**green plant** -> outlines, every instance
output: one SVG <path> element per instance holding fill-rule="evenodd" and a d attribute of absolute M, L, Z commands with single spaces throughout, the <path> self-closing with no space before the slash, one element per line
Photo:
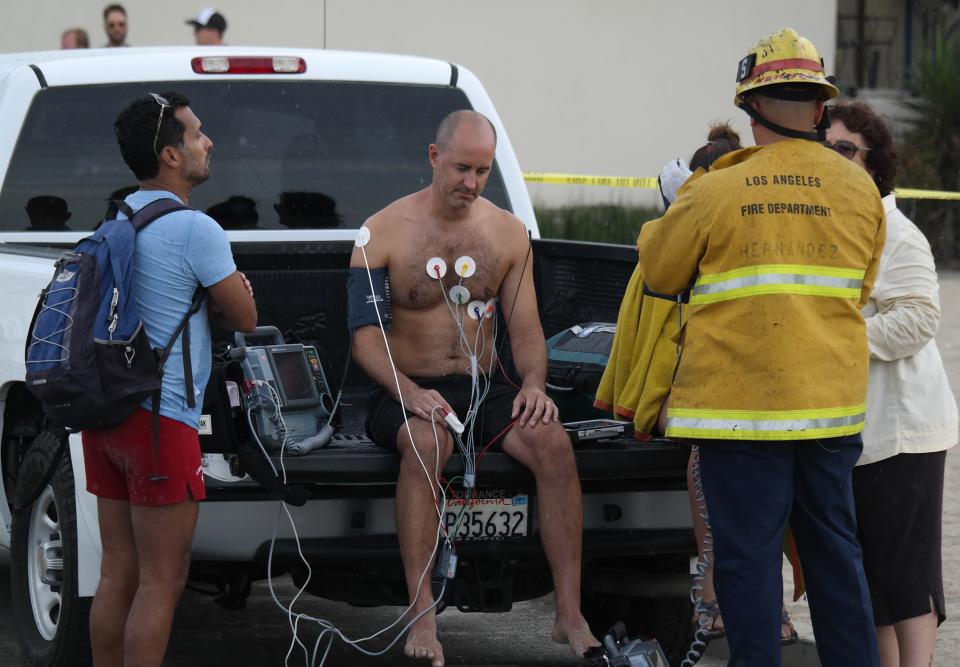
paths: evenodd
<path fill-rule="evenodd" d="M 916 82 L 916 99 L 908 104 L 916 113 L 916 120 L 898 150 L 900 157 L 900 183 L 914 187 L 952 191 L 960 190 L 960 48 L 956 40 L 939 35 L 934 39 L 929 51 L 919 61 Z M 903 200 L 899 203 L 905 214 L 916 222 L 929 240 L 939 265 L 957 266 L 960 262 L 960 238 L 956 225 L 960 222 L 959 207 L 956 202 Z"/>
<path fill-rule="evenodd" d="M 654 208 L 628 207 L 615 205 L 578 205 L 562 207 L 537 207 L 535 211 L 542 238 L 549 238 L 625 244 L 634 245 L 642 225 L 647 221 L 660 217 L 663 212 Z"/>
<path fill-rule="evenodd" d="M 910 137 L 919 154 L 931 161 L 939 177 L 943 189 L 956 190 L 960 187 L 960 50 L 955 39 L 947 39 L 938 35 L 933 42 L 932 49 L 920 60 L 917 80 L 919 99 L 911 105 L 919 114 Z"/>

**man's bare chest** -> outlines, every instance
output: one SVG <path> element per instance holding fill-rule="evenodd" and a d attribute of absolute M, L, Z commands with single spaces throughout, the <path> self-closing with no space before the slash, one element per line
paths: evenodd
<path fill-rule="evenodd" d="M 424 239 L 419 242 L 413 242 L 399 253 L 392 254 L 389 267 L 392 297 L 397 306 L 413 310 L 429 309 L 442 302 L 445 294 L 454 303 L 462 301 L 463 305 L 473 300 L 487 301 L 497 295 L 507 267 L 492 243 L 488 239 L 480 238 L 460 241 L 443 241 Z"/>

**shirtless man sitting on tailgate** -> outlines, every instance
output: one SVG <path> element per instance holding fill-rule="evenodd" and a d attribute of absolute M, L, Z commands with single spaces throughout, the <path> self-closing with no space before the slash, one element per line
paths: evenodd
<path fill-rule="evenodd" d="M 379 387 L 369 402 L 367 431 L 374 442 L 400 452 L 401 463 L 396 495 L 396 525 L 413 617 L 434 605 L 428 577 L 421 586 L 421 575 L 432 560 L 437 539 L 437 489 L 431 481 L 438 463 L 442 471 L 456 443 L 443 418 L 448 411 L 470 426 L 481 447 L 509 428 L 500 441 L 503 451 L 530 469 L 536 478 L 539 527 L 555 587 L 556 613 L 552 639 L 568 645 L 577 657 L 597 643 L 580 611 L 582 516 L 581 491 L 570 440 L 558 420 L 558 409 L 545 393 L 546 349 L 538 314 L 527 231 L 520 220 L 480 196 L 493 165 L 497 132 L 487 118 L 473 111 L 457 111 L 444 118 L 428 151 L 433 175 L 431 186 L 394 202 L 365 222 L 352 258 L 351 291 L 370 295 L 369 281 L 379 285 L 381 317 L 390 309 L 393 318 L 385 334 L 396 370 L 394 374 L 376 314 L 363 316 L 351 310 L 354 358 Z M 519 392 L 491 369 L 495 367 L 492 313 L 498 300 L 506 321 L 516 367 L 522 381 Z M 430 661 L 433 667 L 445 664 L 432 610 L 413 624 L 406 642 L 406 655 Z M 489 392 L 479 405 L 470 392 L 475 382 L 486 385 L 485 375 L 491 380 Z M 405 423 L 401 399 L 409 417 Z M 465 291 L 450 291 L 459 284 Z M 382 290 L 388 276 L 389 291 Z"/>

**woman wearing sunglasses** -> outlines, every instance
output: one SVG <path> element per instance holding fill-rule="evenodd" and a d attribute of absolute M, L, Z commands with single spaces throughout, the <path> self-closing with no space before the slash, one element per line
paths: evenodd
<path fill-rule="evenodd" d="M 870 360 L 866 421 L 863 437 L 863 452 L 853 476 L 859 538 L 863 548 L 863 562 L 871 595 L 883 667 L 908 667 L 933 665 L 938 624 L 945 620 L 941 557 L 941 523 L 945 452 L 958 441 L 958 412 L 934 338 L 940 321 L 938 282 L 930 246 L 923 234 L 897 207 L 892 189 L 897 167 L 891 132 L 884 121 L 864 102 L 846 102 L 832 107 L 826 145 L 865 169 L 872 176 L 882 196 L 886 214 L 887 238 L 874 288 L 863 313 L 866 318 Z"/>

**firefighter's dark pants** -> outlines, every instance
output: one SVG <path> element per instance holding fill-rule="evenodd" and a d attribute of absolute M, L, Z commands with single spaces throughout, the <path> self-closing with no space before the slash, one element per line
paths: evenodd
<path fill-rule="evenodd" d="M 818 653 L 823 667 L 880 666 L 871 603 L 857 540 L 851 472 L 863 449 L 860 435 L 832 439 L 797 441 L 699 441 L 701 473 L 714 544 L 714 581 L 731 654 L 730 667 L 763 667 L 780 665 L 781 610 L 783 601 L 782 568 L 783 533 L 788 521 L 794 533 L 805 579 Z"/>

